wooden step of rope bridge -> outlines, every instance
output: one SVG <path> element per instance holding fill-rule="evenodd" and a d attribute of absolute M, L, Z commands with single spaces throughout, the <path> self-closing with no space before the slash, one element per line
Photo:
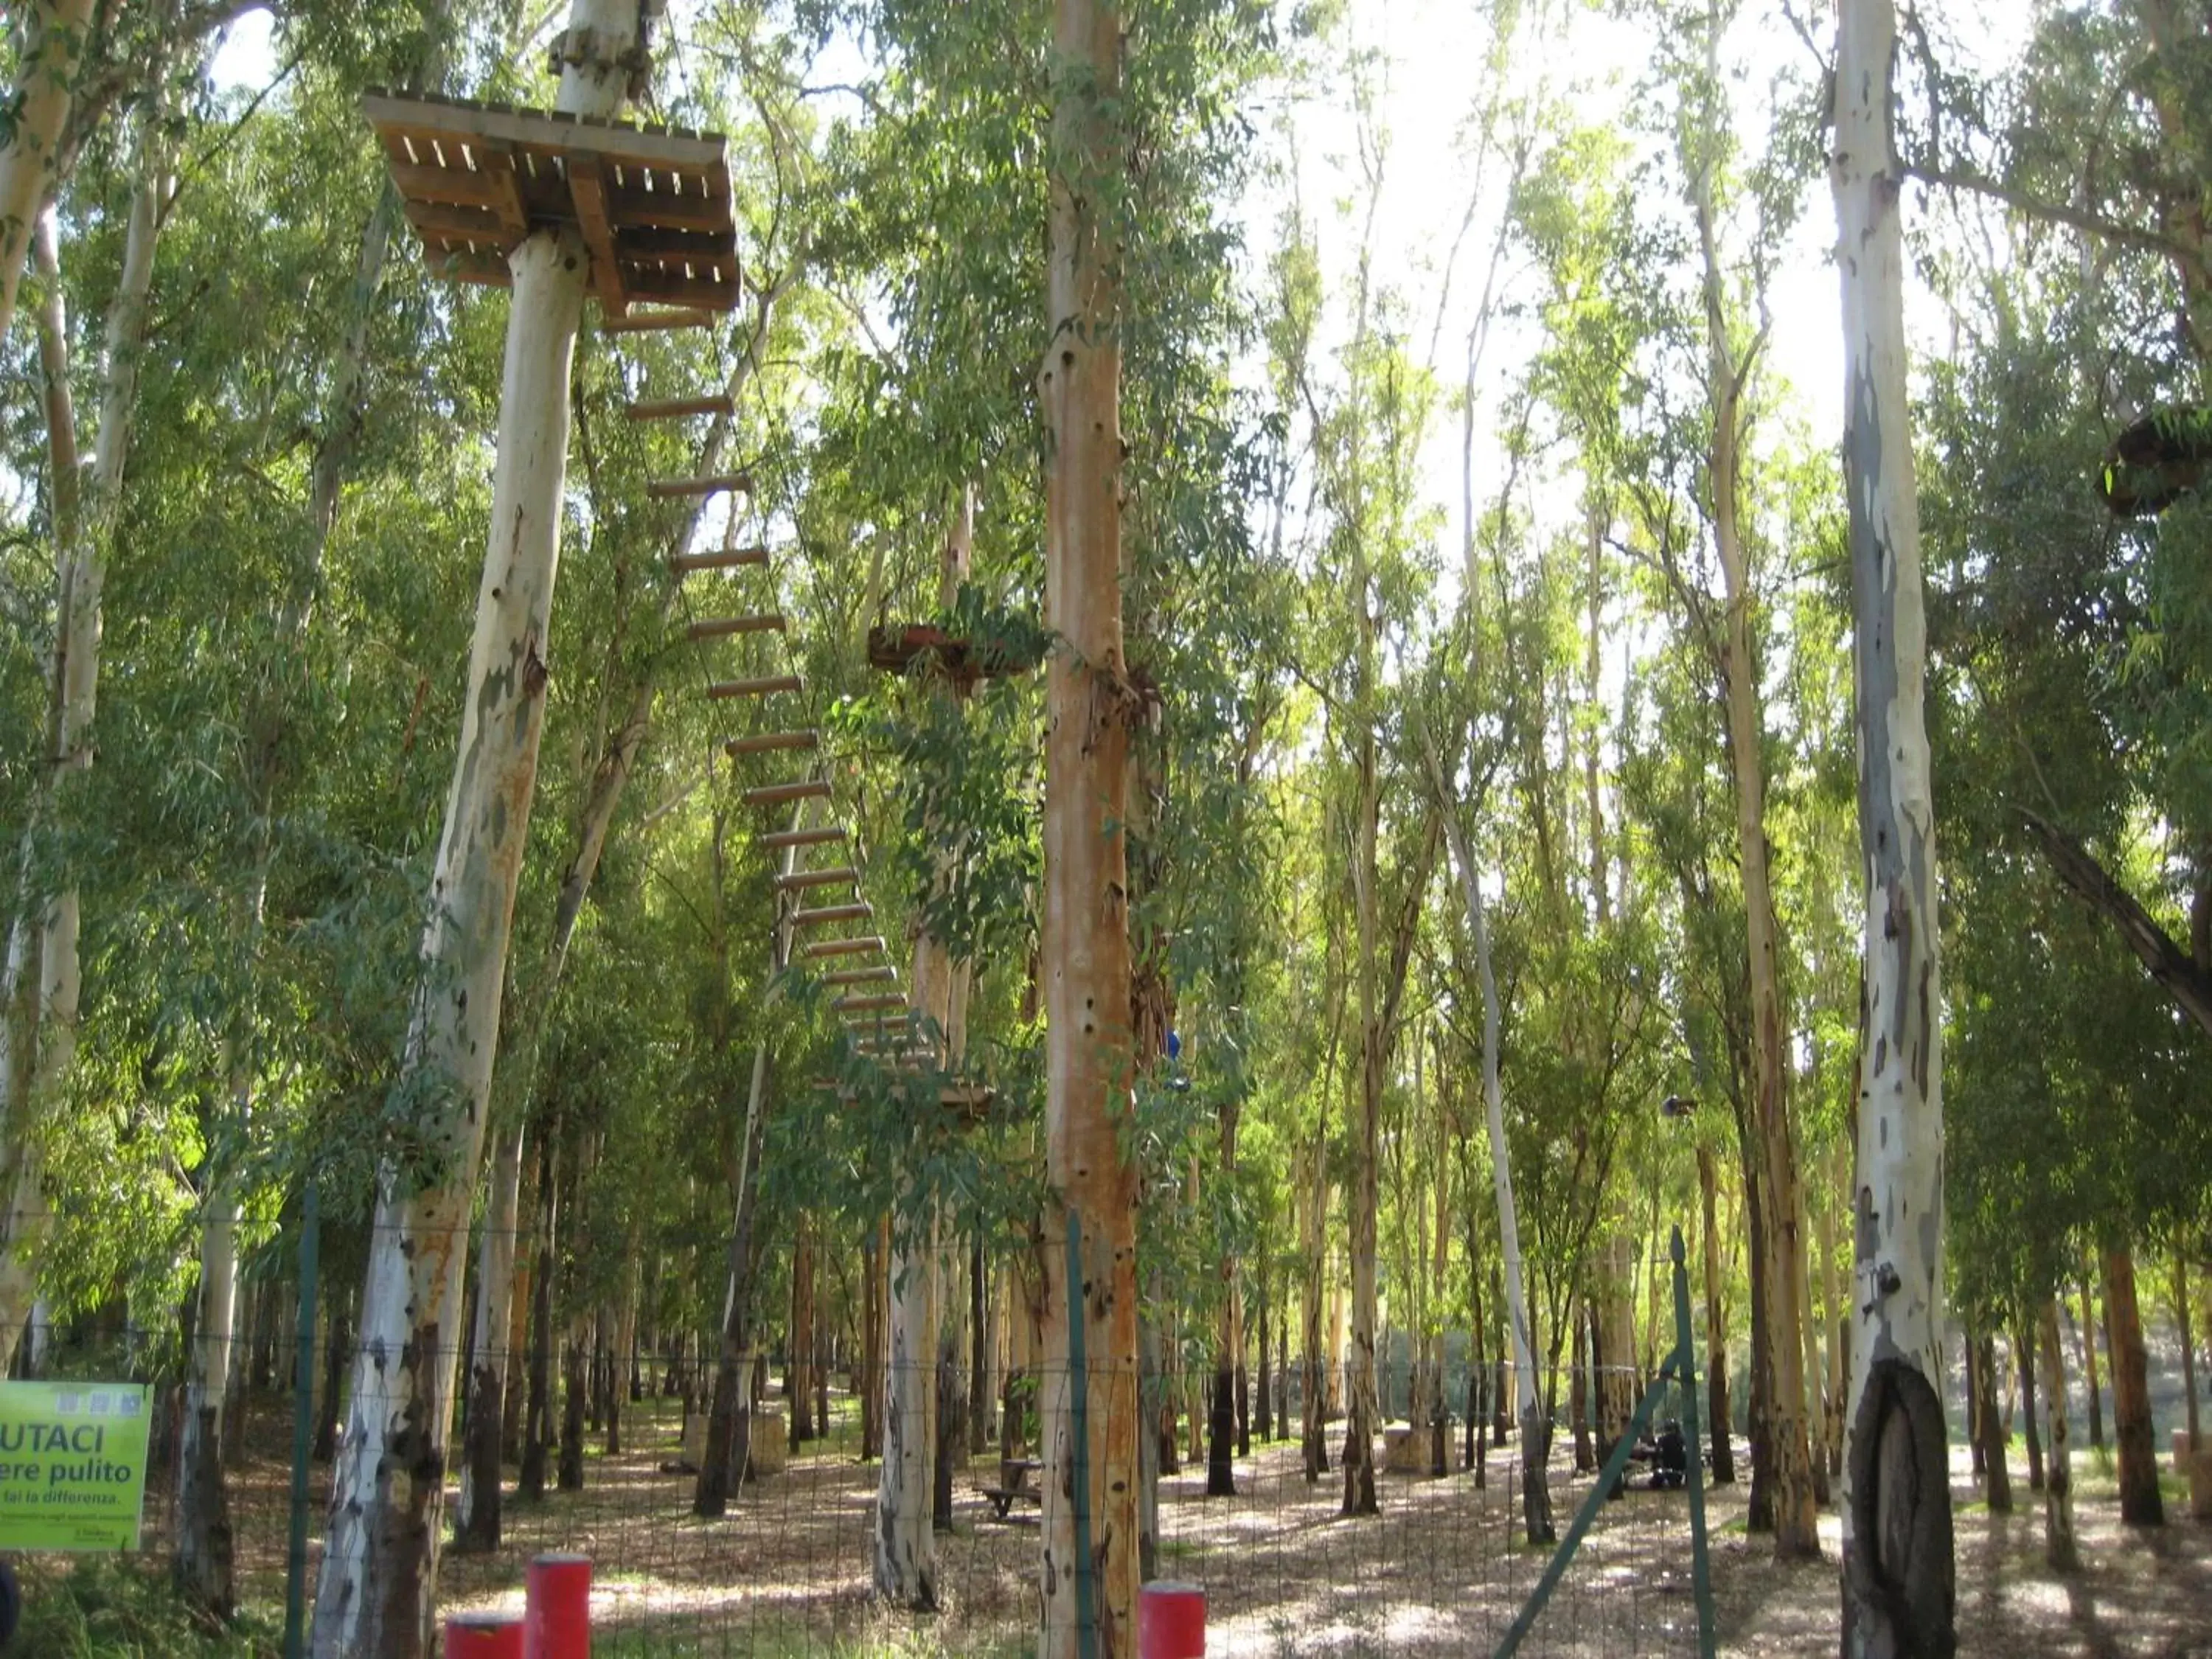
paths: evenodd
<path fill-rule="evenodd" d="M 818 733 L 811 730 L 757 734 L 727 740 L 723 745 L 725 753 L 733 758 L 747 755 L 789 750 L 813 750 L 818 747 Z"/>
<path fill-rule="evenodd" d="M 759 846 L 769 850 L 818 846 L 841 842 L 847 838 L 847 831 L 842 826 L 830 825 L 766 833 L 757 838 Z M 878 939 L 875 943 L 879 949 L 882 942 Z"/>
<path fill-rule="evenodd" d="M 802 690 L 801 678 L 794 674 L 765 676 L 713 683 L 708 686 L 706 695 L 710 700 L 721 701 L 785 692 L 797 693 Z"/>
<path fill-rule="evenodd" d="M 696 641 L 769 632 L 782 633 L 787 630 L 787 620 L 782 614 L 771 612 L 695 621 L 686 625 L 686 640 Z"/>
<path fill-rule="evenodd" d="M 679 576 L 702 572 L 768 566 L 769 552 L 765 547 L 755 546 L 678 554 L 671 556 L 669 565 L 672 571 Z"/>
<path fill-rule="evenodd" d="M 743 790 L 741 797 L 744 805 L 755 807 L 770 806 L 803 800 L 827 799 L 831 795 L 831 787 L 828 780 L 814 779 L 777 783 L 755 787 Z"/>
<path fill-rule="evenodd" d="M 647 483 L 647 494 L 650 499 L 663 500 L 708 495 L 723 493 L 751 493 L 748 476 L 741 473 L 727 473 L 656 480 Z"/>
<path fill-rule="evenodd" d="M 703 415 L 728 416 L 734 414 L 734 401 L 726 394 L 716 394 L 700 397 L 633 401 L 624 407 L 624 418 L 635 422 L 683 418 Z"/>
<path fill-rule="evenodd" d="M 802 947 L 802 955 L 811 959 L 884 952 L 884 939 L 879 934 L 811 941 Z"/>
<path fill-rule="evenodd" d="M 850 866 L 811 871 L 801 871 L 778 875 L 773 878 L 773 886 L 779 890 L 803 890 L 819 887 L 858 884 L 860 872 Z"/>

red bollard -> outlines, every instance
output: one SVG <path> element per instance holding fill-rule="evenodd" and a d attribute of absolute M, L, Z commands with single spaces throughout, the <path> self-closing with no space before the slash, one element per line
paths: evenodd
<path fill-rule="evenodd" d="M 514 1613 L 475 1612 L 452 1614 L 447 1619 L 442 1659 L 524 1659 L 524 1638 L 522 1617 Z"/>
<path fill-rule="evenodd" d="M 1203 1588 L 1186 1583 L 1156 1582 L 1141 1587 L 1139 1613 L 1139 1659 L 1203 1659 L 1206 1650 L 1206 1598 Z"/>
<path fill-rule="evenodd" d="M 591 1583 L 590 1559 L 573 1554 L 542 1554 L 532 1559 L 527 1567 L 522 1659 L 589 1659 L 591 1646 L 589 1600 Z"/>

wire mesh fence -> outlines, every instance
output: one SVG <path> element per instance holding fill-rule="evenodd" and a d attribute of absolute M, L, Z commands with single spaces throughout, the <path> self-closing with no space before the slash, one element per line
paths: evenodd
<path fill-rule="evenodd" d="M 804 1436 L 793 1442 L 788 1371 L 778 1355 L 747 1367 L 750 1456 L 719 1517 L 693 1513 L 714 1372 L 696 1338 L 666 1352 L 596 1352 L 585 1337 L 573 1357 L 555 1345 L 533 1408 L 527 1356 L 513 1355 L 509 1385 L 523 1397 L 503 1449 L 501 1539 L 495 1549 L 459 1549 L 450 1540 L 466 1424 L 459 1410 L 447 1449 L 440 1601 L 445 1610 L 520 1608 L 526 1564 L 541 1551 L 579 1552 L 592 1559 L 595 1653 L 618 1656 L 1009 1654 L 1034 1648 L 1046 1484 L 1058 1478 L 1036 1409 L 1051 1379 L 987 1380 L 988 1409 L 933 1425 L 932 1492 L 922 1500 L 932 1607 L 922 1612 L 885 1599 L 878 1567 L 884 1468 L 863 1444 L 862 1395 L 878 1389 L 950 1406 L 969 1385 L 961 1366 L 872 1379 L 857 1364 L 823 1367 L 805 1389 Z M 1378 1515 L 1344 1519 L 1343 1420 L 1327 1425 L 1328 1469 L 1309 1480 L 1301 1437 L 1303 1376 L 1296 1367 L 1271 1390 L 1286 1438 L 1249 1406 L 1228 1493 L 1209 1493 L 1207 1375 L 1169 1372 L 1146 1380 L 1139 1424 L 1158 1474 L 1151 1576 L 1200 1584 L 1209 1598 L 1211 1653 L 1231 1656 L 1492 1653 L 1543 1572 L 1550 1551 L 1525 1541 L 1521 1446 L 1491 1438 L 1490 1373 L 1476 1376 L 1482 1480 L 1468 1466 L 1468 1437 L 1459 1415 L 1445 1425 L 1447 1474 L 1433 1476 L 1434 1426 L 1384 1424 L 1375 1441 Z M 331 1492 L 334 1413 L 320 1378 L 335 1373 L 349 1395 L 355 1356 L 318 1344 L 311 1397 L 285 1387 L 296 1358 L 281 1338 L 237 1357 L 226 1448 L 229 1518 L 240 1602 L 275 1615 L 287 1595 L 291 1452 L 304 1411 L 310 1443 L 324 1432 L 306 1492 L 310 1545 L 298 1591 L 311 1607 Z M 1685 1498 L 1638 1479 L 1607 1507 L 1522 1651 L 1574 1656 L 1697 1653 Z M 143 1551 L 161 1559 L 175 1547 L 182 1385 L 153 1376 L 157 1416 Z M 128 1374 L 153 1348 L 127 1334 L 81 1349 L 49 1344 L 41 1359 L 56 1374 Z M 1559 1531 L 1589 1491 L 1562 1409 L 1547 1469 Z M 1092 1410 L 1110 1412 L 1133 1391 L 1100 1370 L 1086 1391 Z M 519 1490 L 534 1423 L 543 1492 Z M 1402 1407 L 1413 1397 L 1404 1374 L 1384 1377 L 1383 1398 Z"/>

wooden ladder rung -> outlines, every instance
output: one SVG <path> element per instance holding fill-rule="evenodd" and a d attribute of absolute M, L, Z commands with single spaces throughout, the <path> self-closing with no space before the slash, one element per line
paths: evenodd
<path fill-rule="evenodd" d="M 686 625 L 686 637 L 690 641 L 764 632 L 784 632 L 787 620 L 781 613 L 760 614 L 696 621 Z"/>
<path fill-rule="evenodd" d="M 858 871 L 850 867 L 838 867 L 778 875 L 774 879 L 774 886 L 780 890 L 802 890 L 814 888 L 854 884 L 858 882 Z"/>
<path fill-rule="evenodd" d="M 778 675 L 713 683 L 706 689 L 708 699 L 719 701 L 781 692 L 798 692 L 803 688 L 800 678 L 795 675 Z"/>
<path fill-rule="evenodd" d="M 634 422 L 646 422 L 704 415 L 728 416 L 734 413 L 734 401 L 726 395 L 716 394 L 704 397 L 635 401 L 626 405 L 624 412 L 626 419 Z"/>
<path fill-rule="evenodd" d="M 695 308 L 635 311 L 623 316 L 605 318 L 600 325 L 602 333 L 617 334 L 712 326 L 715 319 L 713 313 Z"/>
<path fill-rule="evenodd" d="M 804 799 L 829 798 L 832 786 L 825 780 L 809 780 L 760 786 L 744 790 L 741 799 L 747 806 L 769 806 Z"/>
<path fill-rule="evenodd" d="M 902 991 L 878 994 L 841 996 L 834 1000 L 833 1007 L 841 1012 L 868 1012 L 893 1009 L 904 1009 L 908 1005 L 908 999 Z"/>
<path fill-rule="evenodd" d="M 856 902 L 793 911 L 790 920 L 794 927 L 824 925 L 835 922 L 870 920 L 874 915 L 872 904 L 864 900 Z"/>
<path fill-rule="evenodd" d="M 770 832 L 758 837 L 759 844 L 769 849 L 802 848 L 828 844 L 843 840 L 848 833 L 842 826 L 831 826 Z"/>
<path fill-rule="evenodd" d="M 763 546 L 675 555 L 670 558 L 670 568 L 678 576 L 702 571 L 722 570 L 750 567 L 765 567 L 769 562 L 769 550 Z"/>
<path fill-rule="evenodd" d="M 815 941 L 802 946 L 802 954 L 805 958 L 818 959 L 881 951 L 884 949 L 884 942 L 881 936 L 860 936 L 849 938 Z"/>
<path fill-rule="evenodd" d="M 648 498 L 661 500 L 701 496 L 726 492 L 750 493 L 750 480 L 744 474 L 719 474 L 685 478 L 654 480 L 647 484 Z"/>
<path fill-rule="evenodd" d="M 885 963 L 866 968 L 846 969 L 821 975 L 821 982 L 827 987 L 838 987 L 897 980 L 897 969 L 893 964 Z"/>
<path fill-rule="evenodd" d="M 724 745 L 726 754 L 733 757 L 774 751 L 815 750 L 818 744 L 818 734 L 811 730 L 759 734 L 727 740 Z"/>

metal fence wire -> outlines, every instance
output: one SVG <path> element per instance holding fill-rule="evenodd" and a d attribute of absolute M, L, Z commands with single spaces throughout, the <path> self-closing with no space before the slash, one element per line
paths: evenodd
<path fill-rule="evenodd" d="M 810 1433 L 794 1442 L 784 1358 L 764 1352 L 751 1369 L 750 1464 L 718 1519 L 691 1512 L 714 1350 L 702 1334 L 615 1356 L 593 1346 L 585 1322 L 552 1346 L 534 1407 L 527 1354 L 509 1355 L 510 1414 L 496 1549 L 442 1549 L 439 1602 L 446 1612 L 520 1608 L 526 1565 L 540 1552 L 580 1552 L 593 1562 L 594 1652 L 602 1656 L 1008 1655 L 1035 1650 L 1042 1521 L 1036 1402 L 1054 1381 L 1036 1372 L 991 1380 L 992 1397 L 970 1415 L 964 1365 L 927 1365 L 902 1381 L 944 1403 L 930 1542 L 933 1609 L 913 1612 L 878 1595 L 874 1561 L 880 1462 L 863 1458 L 860 1361 L 839 1352 L 806 1390 Z M 1230 1494 L 1210 1495 L 1205 1437 L 1210 1374 L 1170 1365 L 1148 1376 L 1140 1403 L 1091 1367 L 1084 1390 L 1089 1411 L 1139 1410 L 1158 1459 L 1153 1576 L 1204 1588 L 1213 1656 L 1496 1654 L 1537 1589 L 1554 1551 L 1524 1541 L 1520 1437 L 1492 1439 L 1493 1368 L 1455 1370 L 1444 1475 L 1431 1475 L 1432 1425 L 1389 1424 L 1376 1442 L 1379 1516 L 1343 1519 L 1342 1419 L 1327 1429 L 1328 1472 L 1309 1480 L 1299 1431 L 1304 1378 L 1297 1364 L 1273 1387 L 1270 1414 L 1248 1409 Z M 227 1443 L 230 1516 L 240 1601 L 276 1620 L 289 1595 L 311 1608 L 331 1489 L 331 1427 L 347 1420 L 352 1351 L 324 1332 L 303 1352 L 296 1326 L 246 1345 L 236 1364 Z M 1688 1493 L 1633 1469 L 1621 1497 L 1595 1506 L 1587 1537 L 1519 1645 L 1522 1654 L 1632 1656 L 1700 1653 Z M 142 1552 L 158 1560 L 174 1547 L 180 1386 L 155 1375 L 156 1437 Z M 127 1334 L 34 1345 L 54 1375 L 146 1373 L 152 1346 Z M 1596 1480 L 1577 1470 L 1564 1400 L 1547 1464 L 1553 1514 L 1563 1538 Z M 465 1425 L 457 1410 L 444 1503 L 448 1530 L 457 1502 Z M 542 1492 L 518 1491 L 531 1425 L 541 1433 Z M 295 1449 L 305 1458 L 304 1536 L 293 1547 Z M 1468 1382 L 1483 1429 L 1480 1479 L 1468 1461 Z M 1681 1413 L 1680 1389 L 1660 1379 L 1654 1420 Z M 1383 1377 L 1385 1407 L 1409 1403 L 1403 1366 Z"/>

